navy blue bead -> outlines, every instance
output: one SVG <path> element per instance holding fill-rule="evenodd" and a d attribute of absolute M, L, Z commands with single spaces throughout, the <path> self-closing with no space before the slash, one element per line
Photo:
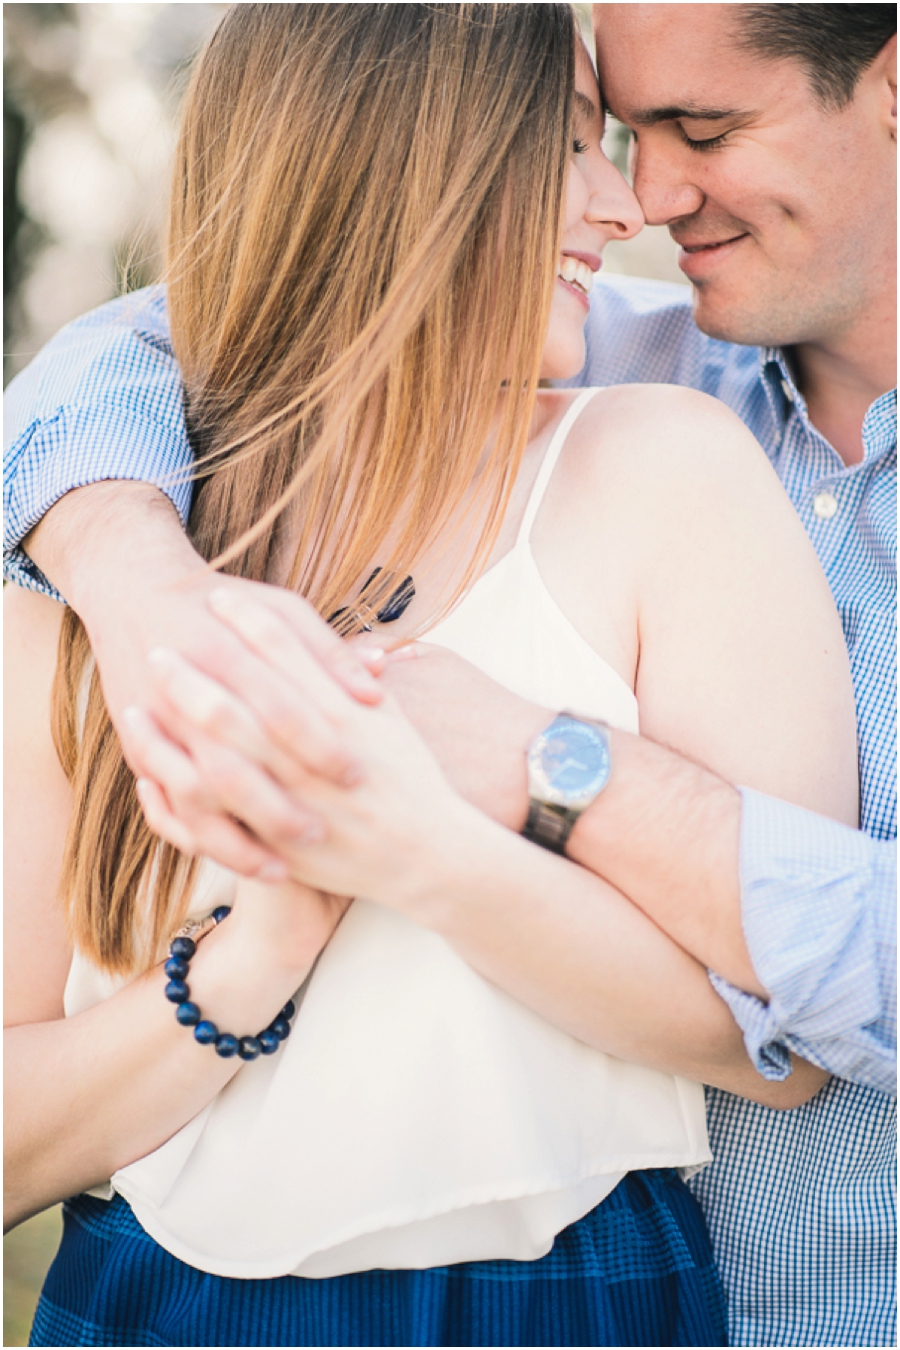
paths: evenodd
<path fill-rule="evenodd" d="M 176 1005 L 176 1018 L 180 1024 L 193 1027 L 196 1041 L 200 1044 L 213 1044 L 217 1054 L 226 1059 L 238 1054 L 242 1060 L 251 1061 L 260 1056 L 274 1053 L 291 1031 L 289 1019 L 296 1011 L 294 1002 L 290 1000 L 270 1025 L 256 1036 L 237 1037 L 230 1033 L 220 1033 L 215 1023 L 202 1017 L 199 1007 L 190 1000 L 190 991 L 186 979 L 191 959 L 196 951 L 197 942 L 187 937 L 177 937 L 172 941 L 164 968 L 169 980 L 165 989 L 166 998 Z M 221 905 L 214 910 L 212 916 L 217 924 L 231 913 L 231 906 Z"/>

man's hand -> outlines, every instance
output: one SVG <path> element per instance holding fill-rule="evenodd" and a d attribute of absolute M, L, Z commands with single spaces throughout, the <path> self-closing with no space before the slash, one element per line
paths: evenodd
<path fill-rule="evenodd" d="M 285 715 L 271 691 L 267 664 L 250 650 L 206 603 L 213 590 L 249 596 L 284 619 L 324 678 L 335 681 L 360 702 L 375 704 L 382 695 L 373 671 L 381 668 L 380 654 L 359 652 L 338 638 L 303 599 L 284 590 L 214 573 L 192 548 L 168 499 L 159 490 L 142 483 L 109 481 L 70 492 L 58 502 L 25 541 L 30 556 L 66 598 L 85 625 L 97 663 L 107 705 L 131 767 L 140 775 L 144 764 L 134 754 L 135 741 L 123 716 L 126 707 L 149 708 L 153 687 L 147 655 L 157 647 L 170 648 L 240 697 L 249 689 L 269 691 L 269 721 L 279 722 Z M 274 856 L 246 831 L 217 811 L 211 798 L 195 792 L 190 812 L 192 831 L 203 836 L 218 860 L 246 875 L 281 873 Z M 357 770 L 352 750 L 311 710 L 294 707 L 291 714 L 300 758 L 309 770 L 342 783 Z M 309 814 L 294 808 L 300 830 L 315 824 Z"/>

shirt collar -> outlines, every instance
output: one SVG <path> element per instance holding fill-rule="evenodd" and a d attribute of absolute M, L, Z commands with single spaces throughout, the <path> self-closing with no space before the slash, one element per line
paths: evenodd
<path fill-rule="evenodd" d="M 782 434 L 795 406 L 806 429 L 814 435 L 818 434 L 809 422 L 805 401 L 796 384 L 783 350 L 775 347 L 760 347 L 758 351 L 758 362 L 759 376 L 778 434 Z"/>
<path fill-rule="evenodd" d="M 863 423 L 862 435 L 865 454 L 867 460 L 896 449 L 897 439 L 897 392 L 896 388 L 882 395 L 870 405 Z"/>
<path fill-rule="evenodd" d="M 769 403 L 778 425 L 783 428 L 794 407 L 807 431 L 836 453 L 822 435 L 810 422 L 806 402 L 796 383 L 792 370 L 783 349 L 775 347 L 760 347 L 759 352 L 759 374 Z M 862 430 L 864 461 L 870 461 L 897 448 L 897 393 L 896 388 L 878 397 L 868 408 Z"/>

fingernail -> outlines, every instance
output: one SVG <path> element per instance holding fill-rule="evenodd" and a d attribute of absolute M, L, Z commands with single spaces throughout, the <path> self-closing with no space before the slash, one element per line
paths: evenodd
<path fill-rule="evenodd" d="M 394 649 L 387 654 L 387 661 L 391 664 L 420 658 L 421 653 L 416 644 L 411 643 Z"/>
<path fill-rule="evenodd" d="M 385 659 L 385 650 L 379 647 L 360 646 L 357 650 L 357 654 L 365 664 L 374 666 L 379 665 Z"/>
<path fill-rule="evenodd" d="M 274 882 L 284 880 L 288 874 L 286 866 L 278 860 L 271 860 L 262 864 L 258 871 L 257 875 L 258 879 L 267 882 Z"/>
<path fill-rule="evenodd" d="M 235 605 L 235 597 L 228 591 L 224 589 L 219 589 L 210 593 L 208 600 L 208 606 L 219 613 L 233 612 Z"/>
<path fill-rule="evenodd" d="M 149 780 L 142 778 L 137 778 L 135 784 L 136 791 L 139 798 L 143 798 L 150 786 Z"/>
<path fill-rule="evenodd" d="M 148 653 L 147 658 L 148 662 L 159 669 L 169 669 L 177 659 L 176 653 L 170 649 L 165 648 L 160 646 L 153 649 Z"/>

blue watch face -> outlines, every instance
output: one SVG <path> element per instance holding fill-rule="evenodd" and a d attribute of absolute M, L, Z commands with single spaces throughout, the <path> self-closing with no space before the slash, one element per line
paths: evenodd
<path fill-rule="evenodd" d="M 610 769 L 610 757 L 605 738 L 597 729 L 575 721 L 559 721 L 548 730 L 541 754 L 541 766 L 551 787 L 568 798 L 575 799 L 601 790 L 606 784 Z"/>

